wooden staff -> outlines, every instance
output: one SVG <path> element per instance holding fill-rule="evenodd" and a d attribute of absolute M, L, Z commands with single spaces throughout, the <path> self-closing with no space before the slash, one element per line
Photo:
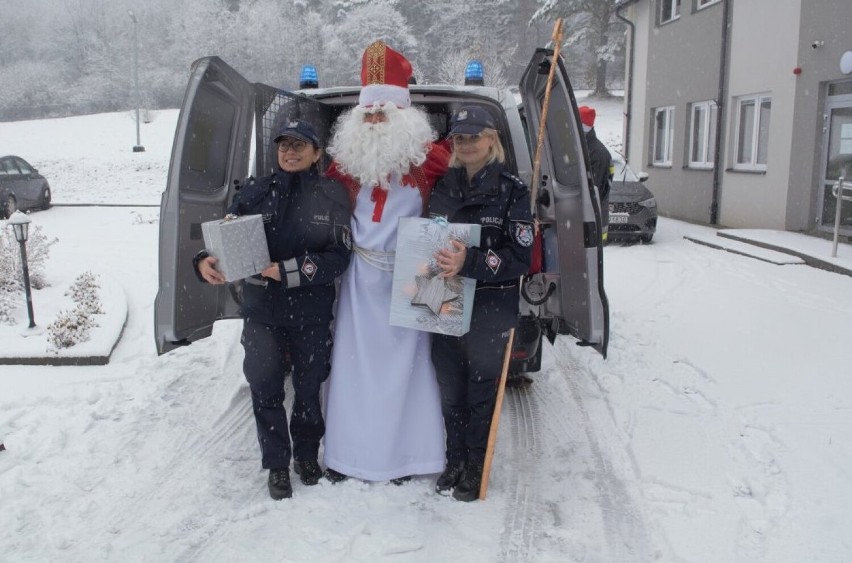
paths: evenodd
<path fill-rule="evenodd" d="M 531 202 L 534 214 L 535 210 L 539 182 L 538 178 L 542 148 L 553 79 L 557 65 L 562 39 L 562 21 L 560 17 L 555 23 L 553 33 L 551 38 L 554 44 L 554 52 L 545 89 L 545 94 L 543 102 L 533 166 L 531 194 Z M 493 457 L 499 421 L 501 414 L 514 335 L 514 329 L 511 329 L 504 356 L 503 367 L 498 386 L 495 408 L 492 418 L 489 434 L 479 494 L 479 499 L 483 501 L 486 497 L 488 483 Z"/>
<path fill-rule="evenodd" d="M 502 371 L 498 384 L 496 402 L 490 428 L 479 494 L 479 499 L 483 501 L 486 497 L 487 487 L 491 468 L 499 421 L 501 413 L 509 365 L 510 361 L 514 335 L 514 327 L 509 331 L 509 336 L 504 355 Z"/>
<path fill-rule="evenodd" d="M 554 44 L 554 51 L 546 85 L 541 114 L 539 121 L 539 128 L 533 164 L 533 170 L 530 189 L 531 203 L 533 214 L 535 217 L 537 202 L 537 194 L 540 182 L 538 178 L 540 170 L 541 151 L 542 149 L 553 80 L 558 63 L 561 45 L 563 38 L 562 20 L 560 17 L 555 23 L 551 39 Z"/>

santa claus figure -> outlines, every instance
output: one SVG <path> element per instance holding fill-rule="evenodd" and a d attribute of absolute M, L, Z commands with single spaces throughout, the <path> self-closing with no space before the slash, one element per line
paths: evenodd
<path fill-rule="evenodd" d="M 429 333 L 389 325 L 392 279 L 399 217 L 422 217 L 434 182 L 447 171 L 448 152 L 436 143 L 425 112 L 411 106 L 408 87 L 412 66 L 403 56 L 380 41 L 369 46 L 363 54 L 359 105 L 340 116 L 328 151 L 335 160 L 327 174 L 342 181 L 349 191 L 352 208 L 353 259 L 342 280 L 336 319 L 331 374 L 328 382 L 325 451 L 326 477 L 334 483 L 349 476 L 371 481 L 390 480 L 399 483 L 413 475 L 439 473 L 444 465 L 444 439 L 439 393 L 430 356 Z"/>

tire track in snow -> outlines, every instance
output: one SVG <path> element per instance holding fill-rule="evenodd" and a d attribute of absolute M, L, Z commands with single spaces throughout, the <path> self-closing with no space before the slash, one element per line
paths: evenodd
<path fill-rule="evenodd" d="M 210 353 L 207 346 L 197 345 L 184 353 L 193 357 L 190 365 L 182 357 L 175 365 L 192 366 L 163 384 L 144 403 L 137 406 L 124 423 L 125 446 L 115 454 L 116 463 L 120 463 L 118 481 L 129 481 L 123 495 L 104 517 L 103 528 L 120 539 L 127 538 L 132 542 L 140 536 L 139 526 L 148 526 L 147 533 L 157 538 L 158 553 L 146 553 L 152 547 L 115 542 L 115 553 L 141 553 L 174 561 L 175 555 L 168 551 L 204 543 L 221 520 L 222 514 L 217 512 L 224 502 L 230 510 L 240 501 L 251 502 L 253 497 L 241 489 L 237 503 L 230 495 L 236 496 L 239 486 L 258 477 L 254 456 L 246 450 L 255 444 L 250 402 L 243 386 L 235 383 L 234 364 L 229 352 L 223 360 Z M 142 377 L 161 377 L 169 366 L 169 356 L 142 370 Z M 216 411 L 215 404 L 223 405 L 221 411 Z"/>
<path fill-rule="evenodd" d="M 583 436 L 576 436 L 588 450 L 589 459 L 584 460 L 594 473 L 594 481 L 597 494 L 596 499 L 600 513 L 604 543 L 598 548 L 602 561 L 647 561 L 655 558 L 643 514 L 630 492 L 626 472 L 635 473 L 635 466 L 626 451 L 622 459 L 612 458 L 616 453 L 626 448 L 622 443 L 614 443 L 611 438 L 619 435 L 610 411 L 603 398 L 581 388 L 580 382 L 586 378 L 576 360 L 564 347 L 574 343 L 562 342 L 550 349 L 554 354 L 561 380 L 565 382 L 571 403 L 558 408 L 553 393 L 540 392 L 541 398 L 554 403 L 548 411 L 549 418 L 569 431 L 575 431 L 578 426 Z M 586 396 L 592 400 L 587 407 Z"/>
<path fill-rule="evenodd" d="M 583 378 L 574 360 L 557 346 L 545 348 L 546 362 L 556 365 L 545 369 L 529 389 L 508 389 L 498 447 L 508 449 L 506 462 L 498 461 L 497 467 L 510 469 L 498 474 L 498 483 L 505 491 L 505 517 L 499 552 L 501 562 L 523 562 L 540 560 L 545 554 L 564 553 L 567 561 L 642 561 L 654 559 L 644 520 L 623 479 L 631 476 L 619 474 L 633 470 L 630 460 L 610 459 L 609 455 L 624 447 L 601 438 L 617 435 L 609 412 L 596 395 L 582 389 L 574 380 Z M 588 396 L 596 405 L 591 413 L 584 402 Z"/>
<path fill-rule="evenodd" d="M 208 515 L 195 531 L 195 538 L 190 542 L 181 542 L 182 548 L 172 559 L 180 562 L 207 561 L 216 560 L 223 542 L 227 542 L 228 535 L 222 532 L 222 528 L 242 520 L 253 518 L 267 511 L 274 503 L 270 501 L 266 487 L 266 470 L 259 469 L 260 453 L 257 443 L 255 424 L 252 412 L 250 390 L 242 375 L 242 353 L 233 351 L 239 348 L 230 348 L 225 358 L 219 362 L 225 366 L 231 365 L 239 373 L 240 385 L 238 391 L 231 396 L 227 407 L 216 419 L 211 433 L 221 441 L 216 444 L 224 451 L 243 452 L 244 459 L 234 460 L 225 467 L 229 470 L 216 479 L 216 490 L 223 492 L 203 502 Z M 294 393 L 291 377 L 285 379 L 285 407 L 291 415 Z M 291 472 L 295 491 L 301 487 L 298 477 Z M 233 413 L 239 413 L 240 421 L 236 427 L 232 423 Z M 257 483 L 256 487 L 248 493 L 246 483 Z"/>
<path fill-rule="evenodd" d="M 199 538 L 191 543 L 173 559 L 181 563 L 213 560 L 219 551 L 218 546 L 227 539 L 227 535 L 219 533 L 222 528 L 250 513 L 252 517 L 257 513 L 266 511 L 269 499 L 265 484 L 266 472 L 257 469 L 260 454 L 259 450 L 250 458 L 250 465 L 242 469 L 237 479 L 231 476 L 220 479 L 222 486 L 229 488 L 229 494 L 213 499 L 208 503 L 208 514 L 213 515 L 198 533 Z M 229 445 L 232 441 L 234 450 L 243 449 L 256 438 L 255 422 L 251 413 L 251 401 L 249 389 L 247 385 L 242 386 L 239 393 L 232 398 L 230 407 L 216 421 L 230 419 L 230 413 L 241 409 L 246 415 L 240 425 L 249 428 L 252 438 L 248 439 L 243 435 L 234 440 L 223 440 L 223 447 L 231 449 Z M 288 377 L 285 383 L 285 406 L 289 415 L 292 411 L 293 392 L 292 379 Z M 260 485 L 247 494 L 245 484 L 254 481 Z M 297 488 L 298 477 L 292 471 L 293 487 Z M 234 436 L 234 431 L 221 434 L 222 438 Z M 256 505 L 256 509 L 251 510 L 250 505 Z"/>
<path fill-rule="evenodd" d="M 509 432 L 511 439 L 511 461 L 505 465 L 517 470 L 508 472 L 506 519 L 501 540 L 500 552 L 502 561 L 530 561 L 539 530 L 538 514 L 541 508 L 536 487 L 536 470 L 542 457 L 538 437 L 538 414 L 530 399 L 530 394 L 527 390 L 512 388 L 507 390 L 505 406 L 506 412 L 511 421 Z"/>

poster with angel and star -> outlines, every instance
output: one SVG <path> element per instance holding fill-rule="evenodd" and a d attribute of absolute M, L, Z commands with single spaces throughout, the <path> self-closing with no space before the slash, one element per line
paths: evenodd
<path fill-rule="evenodd" d="M 391 301 L 390 324 L 435 333 L 459 336 L 469 332 L 476 280 L 459 276 L 443 278 L 434 256 L 441 248 L 452 248 L 451 240 L 456 240 L 467 246 L 478 245 L 480 240 L 480 224 L 454 224 L 440 218 L 403 218 L 399 219 Z"/>

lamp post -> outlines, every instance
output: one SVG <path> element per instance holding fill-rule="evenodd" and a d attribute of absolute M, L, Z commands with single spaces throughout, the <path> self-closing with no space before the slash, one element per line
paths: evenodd
<path fill-rule="evenodd" d="M 25 214 L 19 211 L 15 211 L 9 218 L 7 222 L 13 229 L 16 240 L 20 243 L 20 247 L 23 275 L 29 320 L 29 328 L 34 328 L 35 326 L 29 275 L 28 268 L 28 263 L 26 251 L 26 242 L 28 238 L 28 230 L 31 219 Z"/>
<path fill-rule="evenodd" d="M 141 101 L 138 76 L 138 43 L 137 20 L 135 14 L 132 10 L 128 10 L 128 14 L 133 22 L 134 48 L 133 53 L 134 78 L 136 105 L 135 113 L 136 119 L 136 144 L 133 148 L 133 152 L 144 152 L 145 148 L 141 145 L 140 130 L 140 107 Z"/>

